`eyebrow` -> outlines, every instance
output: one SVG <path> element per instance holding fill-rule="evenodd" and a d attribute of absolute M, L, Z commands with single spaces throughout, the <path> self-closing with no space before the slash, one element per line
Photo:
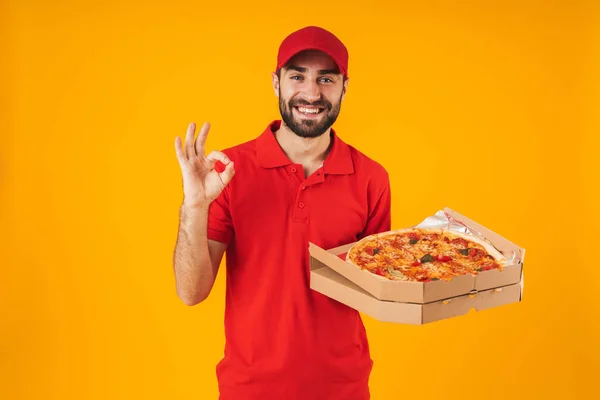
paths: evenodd
<path fill-rule="evenodd" d="M 338 69 L 334 69 L 330 69 L 318 70 L 319 75 L 334 74 L 338 74 L 340 73 Z M 298 72 L 303 72 L 301 73 L 307 72 L 308 68 L 302 67 L 295 65 L 291 65 L 287 67 L 287 69 L 292 70 L 294 70 Z"/>

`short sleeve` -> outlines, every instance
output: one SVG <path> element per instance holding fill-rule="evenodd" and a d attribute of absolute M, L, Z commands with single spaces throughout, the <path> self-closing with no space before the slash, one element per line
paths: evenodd
<path fill-rule="evenodd" d="M 369 189 L 368 197 L 369 201 L 369 216 L 364 229 L 357 237 L 359 240 L 367 236 L 378 233 L 385 232 L 391 230 L 391 190 L 388 172 L 384 172 L 378 183 L 374 183 Z"/>
<path fill-rule="evenodd" d="M 210 204 L 207 225 L 207 238 L 219 242 L 229 245 L 233 237 L 233 225 L 231 217 L 229 202 L 229 188 L 227 185 L 219 196 Z"/>

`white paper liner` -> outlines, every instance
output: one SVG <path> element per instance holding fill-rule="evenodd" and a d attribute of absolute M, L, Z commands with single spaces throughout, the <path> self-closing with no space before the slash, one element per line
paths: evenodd
<path fill-rule="evenodd" d="M 473 236 L 485 241 L 506 257 L 507 261 L 511 264 L 521 263 L 521 253 L 520 248 L 518 251 L 514 250 L 507 253 L 507 251 L 501 251 L 488 240 L 483 234 L 459 221 L 455 219 L 444 211 L 440 210 L 433 215 L 428 217 L 419 224 L 414 227 L 417 228 L 428 228 L 443 229 L 451 231 L 454 231 Z"/>

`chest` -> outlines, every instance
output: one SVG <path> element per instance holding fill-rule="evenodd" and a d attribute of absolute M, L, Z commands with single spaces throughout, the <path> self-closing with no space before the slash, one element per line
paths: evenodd
<path fill-rule="evenodd" d="M 231 215 L 236 238 L 254 238 L 253 242 L 281 245 L 285 246 L 291 240 L 311 241 L 321 246 L 332 247 L 353 241 L 365 226 L 368 216 L 368 208 L 366 188 L 355 182 L 352 175 L 324 175 L 321 169 L 316 169 L 307 179 L 303 168 L 293 167 L 259 170 L 244 176 L 244 187 L 232 188 L 231 197 Z"/>

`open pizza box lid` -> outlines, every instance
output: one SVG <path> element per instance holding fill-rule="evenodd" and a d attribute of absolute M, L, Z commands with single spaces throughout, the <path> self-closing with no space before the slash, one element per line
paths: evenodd
<path fill-rule="evenodd" d="M 311 268 L 311 287 L 323 294 L 346 298 L 340 293 L 349 293 L 348 290 L 358 293 L 355 297 L 361 297 L 371 304 L 374 299 L 373 307 L 399 307 L 393 304 L 379 303 L 375 301 L 410 303 L 404 306 L 417 311 L 423 309 L 416 306 L 454 298 L 466 298 L 453 303 L 469 303 L 471 308 L 478 308 L 474 297 L 479 299 L 483 296 L 490 296 L 494 293 L 512 293 L 521 296 L 523 265 L 525 250 L 492 231 L 447 207 L 436 215 L 442 215 L 450 221 L 463 225 L 471 232 L 485 239 L 507 258 L 507 262 L 502 271 L 496 270 L 483 271 L 475 275 L 460 276 L 448 281 L 441 280 L 425 282 L 415 282 L 384 280 L 369 271 L 360 269 L 344 260 L 344 256 L 355 243 L 351 243 L 331 249 L 324 249 L 309 241 L 309 249 Z M 503 287 L 501 291 L 489 290 Z"/>

